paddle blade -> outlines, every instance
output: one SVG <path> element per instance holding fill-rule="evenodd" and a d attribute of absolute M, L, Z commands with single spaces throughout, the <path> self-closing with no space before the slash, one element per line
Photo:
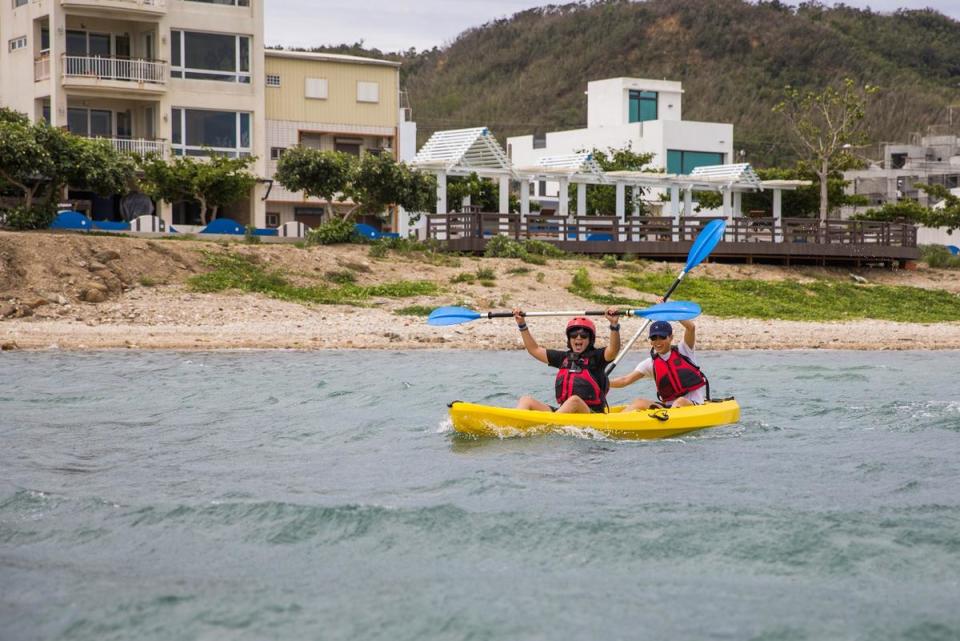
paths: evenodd
<path fill-rule="evenodd" d="M 446 326 L 460 324 L 481 318 L 482 315 L 478 312 L 463 307 L 451 306 L 434 309 L 428 316 L 428 324 L 435 326 Z"/>
<path fill-rule="evenodd" d="M 726 223 L 724 220 L 718 219 L 709 222 L 700 232 L 690 250 L 684 272 L 688 272 L 702 262 L 710 253 L 723 236 Z"/>
<path fill-rule="evenodd" d="M 669 301 L 641 310 L 634 310 L 632 314 L 654 321 L 659 320 L 672 321 L 687 320 L 695 318 L 701 314 L 701 308 L 699 304 L 687 301 Z"/>

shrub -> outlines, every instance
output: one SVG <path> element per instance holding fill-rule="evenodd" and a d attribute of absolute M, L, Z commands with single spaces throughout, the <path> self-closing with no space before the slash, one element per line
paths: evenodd
<path fill-rule="evenodd" d="M 536 255 L 556 258 L 564 256 L 567 252 L 551 244 L 544 241 L 533 239 L 523 240 L 523 246 L 527 253 Z"/>
<path fill-rule="evenodd" d="M 354 239 L 354 224 L 344 219 L 334 219 L 318 226 L 318 227 L 307 232 L 307 245 L 314 245 L 319 244 L 323 245 L 349 243 Z"/>
<path fill-rule="evenodd" d="M 479 280 L 486 280 L 491 281 L 496 279 L 496 274 L 492 268 L 478 268 L 476 273 Z"/>
<path fill-rule="evenodd" d="M 244 238 L 244 242 L 248 244 L 257 244 L 261 243 L 261 238 L 254 234 L 255 227 L 252 225 L 246 225 L 245 228 Z"/>
<path fill-rule="evenodd" d="M 585 268 L 579 268 L 574 274 L 568 291 L 574 294 L 582 297 L 586 297 L 592 294 L 593 289 L 593 285 L 590 279 L 589 274 Z"/>
<path fill-rule="evenodd" d="M 3 218 L 5 226 L 11 229 L 18 230 L 44 229 L 49 227 L 56 215 L 55 211 L 52 207 L 41 205 L 37 205 L 32 207 L 28 207 L 21 205 L 8 210 Z"/>
<path fill-rule="evenodd" d="M 348 270 L 344 270 L 342 271 L 329 271 L 324 275 L 329 281 L 340 285 L 357 282 L 356 275 L 352 272 Z"/>
<path fill-rule="evenodd" d="M 614 255 L 604 255 L 602 258 L 602 263 L 605 268 L 612 269 L 616 269 L 618 266 L 618 261 Z"/>
<path fill-rule="evenodd" d="M 925 245 L 920 247 L 921 251 L 921 259 L 933 268 L 940 268 L 955 269 L 960 268 L 960 256 L 954 256 L 944 245 Z"/>
<path fill-rule="evenodd" d="M 450 282 L 455 284 L 458 283 L 471 283 L 475 281 L 477 277 L 473 274 L 468 272 L 463 272 L 451 278 Z"/>

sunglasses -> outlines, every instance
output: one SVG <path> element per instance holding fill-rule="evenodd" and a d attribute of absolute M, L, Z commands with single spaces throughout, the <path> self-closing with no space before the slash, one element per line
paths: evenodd
<path fill-rule="evenodd" d="M 591 335 L 589 332 L 583 331 L 573 331 L 568 334 L 569 339 L 570 338 L 589 339 Z"/>
<path fill-rule="evenodd" d="M 669 337 L 665 336 L 658 335 L 654 335 L 649 337 L 649 341 L 664 340 L 668 338 Z"/>

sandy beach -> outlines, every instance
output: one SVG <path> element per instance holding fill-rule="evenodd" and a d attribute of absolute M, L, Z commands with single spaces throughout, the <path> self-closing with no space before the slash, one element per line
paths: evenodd
<path fill-rule="evenodd" d="M 231 349 L 445 349 L 500 350 L 523 349 L 512 319 L 483 319 L 448 327 L 429 327 L 423 317 L 396 314 L 407 306 L 468 305 L 481 310 L 508 310 L 515 304 L 529 310 L 600 309 L 567 291 L 574 270 L 584 266 L 600 289 L 655 302 L 655 294 L 644 296 L 604 284 L 616 274 L 595 260 L 557 259 L 545 266 L 527 265 L 518 260 L 462 257 L 447 265 L 432 265 L 419 258 L 395 254 L 373 259 L 364 245 L 302 248 L 277 245 L 254 245 L 41 233 L 21 234 L 0 233 L 0 348 L 32 350 L 165 349 L 192 350 Z M 960 349 L 960 322 L 929 324 L 868 320 L 822 323 L 711 317 L 708 310 L 697 320 L 700 349 Z M 363 306 L 297 304 L 250 293 L 195 293 L 186 288 L 187 277 L 205 271 L 204 252 L 254 253 L 258 261 L 309 283 L 335 270 L 352 269 L 361 285 L 401 280 L 430 280 L 440 285 L 440 293 L 429 297 L 372 299 Z M 727 278 L 798 279 L 844 276 L 848 270 L 870 282 L 942 289 L 960 295 L 960 283 L 953 272 L 942 270 L 857 270 L 712 264 L 701 265 L 695 273 Z M 533 333 L 545 347 L 560 346 L 565 318 L 539 318 L 529 321 Z M 456 275 L 482 268 L 495 272 L 495 286 L 450 282 Z M 624 321 L 624 339 L 631 337 L 644 320 L 633 318 Z M 678 271 L 681 265 L 652 263 L 643 268 Z M 674 298 L 683 299 L 682 285 Z M 634 349 L 647 349 L 640 340 Z"/>

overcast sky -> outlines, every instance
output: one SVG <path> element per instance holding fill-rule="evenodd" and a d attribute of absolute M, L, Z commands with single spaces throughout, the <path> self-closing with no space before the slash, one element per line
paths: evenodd
<path fill-rule="evenodd" d="M 419 50 L 441 47 L 453 41 L 463 30 L 534 7 L 546 5 L 550 2 L 523 0 L 310 0 L 267 0 L 265 6 L 266 44 L 305 47 L 324 45 L 350 44 L 362 40 L 366 46 L 388 52 L 404 50 L 414 47 Z M 900 8 L 931 8 L 960 21 L 960 0 L 845 0 L 844 4 L 886 13 Z M 556 0 L 553 4 L 564 4 L 564 0 Z"/>

